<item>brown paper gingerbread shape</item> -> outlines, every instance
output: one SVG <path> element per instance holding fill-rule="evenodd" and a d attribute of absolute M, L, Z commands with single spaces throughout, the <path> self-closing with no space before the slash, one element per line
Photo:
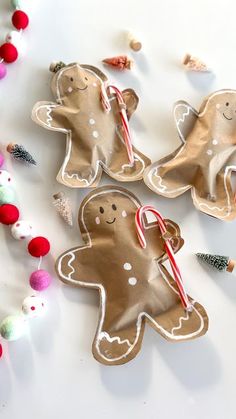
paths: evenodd
<path fill-rule="evenodd" d="M 233 220 L 236 216 L 236 209 L 234 195 L 231 185 L 231 172 L 236 170 L 236 91 L 224 89 L 216 92 L 208 96 L 201 105 L 199 113 L 184 101 L 177 102 L 174 107 L 174 115 L 177 128 L 182 144 L 176 151 L 147 168 L 144 177 L 144 181 L 154 192 L 169 198 L 175 198 L 191 188 L 193 202 L 196 208 L 207 214 L 223 220 Z"/>
<path fill-rule="evenodd" d="M 94 187 L 99 183 L 103 170 L 110 176 L 119 181 L 134 181 L 142 179 L 145 167 L 150 164 L 150 160 L 133 147 L 134 163 L 130 163 L 123 137 L 119 105 L 114 94 L 110 95 L 109 99 L 111 110 L 108 114 L 103 109 L 101 101 L 101 91 L 106 89 L 107 77 L 97 68 L 90 65 L 82 65 L 75 63 L 65 66 L 62 62 L 50 68 L 55 72 L 52 78 L 51 87 L 53 94 L 56 98 L 56 102 L 37 102 L 32 111 L 32 119 L 38 124 L 47 129 L 64 133 L 67 139 L 65 159 L 57 177 L 58 182 L 70 187 Z M 138 98 L 133 89 L 126 89 L 122 93 L 128 120 L 136 109 L 138 104 Z"/>
<path fill-rule="evenodd" d="M 57 260 L 56 269 L 59 277 L 64 283 L 78 287 L 85 287 L 97 289 L 100 295 L 100 312 L 99 321 L 93 344 L 93 355 L 99 362 L 109 365 L 123 364 L 134 358 L 140 350 L 146 321 L 159 333 L 168 340 L 176 342 L 196 338 L 206 333 L 208 326 L 208 317 L 203 307 L 197 302 L 190 299 L 193 307 L 192 312 L 185 311 L 181 303 L 175 282 L 163 264 L 167 257 L 164 248 L 164 241 L 156 222 L 148 223 L 145 217 L 145 235 L 147 242 L 146 250 L 141 247 L 137 237 L 135 222 L 135 214 L 141 204 L 131 192 L 120 187 L 106 186 L 89 193 L 82 203 L 79 212 L 79 225 L 85 245 L 76 247 L 63 253 Z M 165 220 L 174 252 L 178 251 L 182 247 L 184 242 L 180 234 L 180 230 L 177 224 L 170 220 Z"/>

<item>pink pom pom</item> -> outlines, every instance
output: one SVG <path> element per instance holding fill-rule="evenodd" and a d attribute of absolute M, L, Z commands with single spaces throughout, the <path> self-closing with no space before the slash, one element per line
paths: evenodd
<path fill-rule="evenodd" d="M 42 291 L 47 288 L 50 284 L 52 279 L 50 275 L 47 271 L 40 269 L 42 270 L 38 270 L 32 273 L 29 280 L 31 288 L 37 291 Z"/>
<path fill-rule="evenodd" d="M 4 63 L 0 63 L 0 80 L 4 78 L 6 76 L 7 72 L 7 71 L 6 67 Z"/>
<path fill-rule="evenodd" d="M 4 163 L 4 157 L 0 152 L 0 167 L 2 167 Z"/>

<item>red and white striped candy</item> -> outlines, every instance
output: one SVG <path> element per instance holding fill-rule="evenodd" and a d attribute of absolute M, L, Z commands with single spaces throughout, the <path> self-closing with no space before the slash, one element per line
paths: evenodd
<path fill-rule="evenodd" d="M 123 98 L 121 91 L 115 86 L 113 85 L 108 85 L 106 88 L 102 82 L 101 91 L 101 99 L 104 110 L 108 113 L 110 112 L 111 108 L 107 92 L 108 90 L 109 94 L 110 94 L 112 90 L 114 91 L 120 108 L 120 113 L 122 124 L 124 141 L 126 146 L 129 160 L 132 165 L 134 162 L 134 156 L 132 147 L 131 136 L 128 119 L 126 111 L 126 105 Z"/>
<path fill-rule="evenodd" d="M 178 289 L 179 295 L 182 303 L 184 307 L 187 311 L 192 311 L 192 305 L 184 288 L 182 277 L 178 266 L 176 262 L 173 250 L 169 239 L 165 239 L 165 247 L 166 251 L 171 267 Z M 144 213 L 148 211 L 154 214 L 157 219 L 162 236 L 164 236 L 167 231 L 166 225 L 165 221 L 160 213 L 152 206 L 147 205 L 139 208 L 136 213 L 135 220 L 139 241 L 142 248 L 146 248 L 147 244 L 144 234 L 144 229 L 142 217 Z"/>

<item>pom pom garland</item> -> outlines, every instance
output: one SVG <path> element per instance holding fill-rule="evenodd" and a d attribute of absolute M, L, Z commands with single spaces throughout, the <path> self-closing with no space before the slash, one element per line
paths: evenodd
<path fill-rule="evenodd" d="M 49 273 L 46 271 L 42 269 L 39 269 L 31 274 L 29 282 L 30 282 L 30 284 L 31 288 L 37 291 L 42 291 L 46 289 L 50 284 L 52 279 Z"/>
<path fill-rule="evenodd" d="M 15 223 L 19 218 L 19 211 L 17 207 L 11 204 L 5 204 L 1 206 L 0 207 L 0 223 L 4 224 L 5 225 L 11 225 Z"/>
<path fill-rule="evenodd" d="M 21 32 L 12 30 L 14 31 L 11 31 L 7 34 L 5 39 L 6 41 L 7 42 L 12 44 L 19 50 L 21 47 Z"/>
<path fill-rule="evenodd" d="M 11 4 L 14 9 L 21 9 L 22 7 L 22 0 L 11 0 Z"/>
<path fill-rule="evenodd" d="M 32 231 L 33 233 L 32 227 L 28 221 L 27 221 L 22 220 L 18 221 L 12 226 L 11 231 L 12 236 L 17 240 L 23 240 L 27 238 L 28 237 L 32 236 Z"/>
<path fill-rule="evenodd" d="M 6 42 L 0 45 L 0 80 L 6 76 L 7 72 L 6 65 L 2 62 L 8 63 L 12 63 L 17 60 L 18 56 L 18 48 L 20 49 L 21 32 L 26 29 L 29 23 L 29 17 L 25 12 L 21 10 L 22 2 L 21 0 L 11 0 L 12 6 L 15 10 L 12 16 L 12 22 L 13 26 L 18 30 L 16 31 L 14 30 L 7 34 L 6 38 Z"/>
<path fill-rule="evenodd" d="M 12 182 L 12 177 L 10 173 L 8 171 L 4 170 L 0 170 L 0 186 L 11 186 Z"/>
<path fill-rule="evenodd" d="M 19 211 L 17 207 L 12 204 L 15 196 L 14 190 L 8 186 L 12 181 L 12 177 L 8 171 L 0 169 L 0 223 L 7 225 L 11 225 L 11 232 L 13 237 L 18 240 L 24 239 L 27 237 L 32 236 L 32 227 L 28 221 L 20 220 L 19 222 Z M 35 296 L 25 298 L 22 304 L 22 313 L 19 315 L 10 315 L 5 318 L 0 325 L 0 336 L 6 340 L 11 341 L 16 340 L 22 336 L 26 329 L 27 319 L 43 315 L 47 307 L 44 300 L 41 297 Z M 50 242 L 44 237 L 40 236 L 31 239 L 28 245 L 28 250 L 31 255 L 40 259 L 38 270 L 32 273 L 29 280 L 29 284 L 34 290 L 39 291 L 45 290 L 50 284 L 52 279 L 49 273 L 45 270 L 39 269 L 42 259 L 50 250 Z M 0 168 L 3 164 L 4 158 L 0 152 Z M 0 342 L 0 359 L 2 355 L 2 346 Z"/>
<path fill-rule="evenodd" d="M 25 316 L 29 318 L 39 317 L 43 315 L 45 313 L 46 309 L 46 305 L 45 300 L 40 297 L 34 296 L 30 296 L 25 298 L 22 304 L 22 311 Z"/>
<path fill-rule="evenodd" d="M 50 244 L 48 240 L 44 237 L 38 236 L 40 237 L 36 237 L 31 240 L 28 245 L 28 250 L 30 254 L 34 257 L 38 257 L 36 258 L 42 257 L 48 254 L 50 250 Z"/>
<path fill-rule="evenodd" d="M 5 66 L 3 62 L 0 62 L 0 80 L 4 78 L 6 76 L 7 72 L 6 66 Z"/>
<path fill-rule="evenodd" d="M 0 205 L 11 203 L 14 203 L 15 197 L 15 193 L 13 189 L 9 187 L 5 186 L 0 186 Z"/>
<path fill-rule="evenodd" d="M 0 169 L 3 165 L 4 163 L 4 159 L 5 160 L 3 155 L 0 153 Z M 1 67 L 1 63 L 0 65 Z M 1 69 L 0 71 L 1 73 Z"/>
<path fill-rule="evenodd" d="M 21 315 L 10 315 L 12 316 L 7 316 L 2 322 L 0 325 L 0 335 L 6 340 L 10 341 L 14 341 L 18 339 L 25 333 L 26 329 L 26 325 L 24 317 Z"/>
<path fill-rule="evenodd" d="M 12 44 L 8 42 L 1 45 L 0 50 L 0 57 L 7 63 L 12 63 L 17 60 L 18 56 L 18 52 L 15 46 Z"/>
<path fill-rule="evenodd" d="M 12 22 L 16 29 L 21 30 L 22 30 L 26 29 L 29 23 L 29 19 L 26 13 L 20 10 L 16 10 L 13 14 L 12 18 Z"/>

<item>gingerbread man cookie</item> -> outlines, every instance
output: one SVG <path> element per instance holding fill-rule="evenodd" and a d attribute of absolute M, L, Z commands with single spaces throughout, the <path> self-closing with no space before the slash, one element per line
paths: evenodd
<path fill-rule="evenodd" d="M 119 181 L 134 181 L 142 179 L 145 167 L 151 163 L 149 159 L 142 154 L 134 147 L 130 146 L 133 154 L 133 161 L 129 161 L 126 145 L 124 139 L 124 132 L 121 122 L 121 108 L 115 94 L 110 94 L 108 106 L 112 109 L 105 113 L 101 99 L 101 92 L 106 92 L 107 77 L 98 68 L 88 65 L 81 65 L 74 63 L 66 66 L 61 62 L 50 69 L 55 72 L 52 79 L 51 86 L 53 94 L 56 98 L 56 102 L 39 102 L 33 107 L 32 118 L 36 123 L 47 129 L 64 133 L 67 139 L 66 154 L 64 162 L 57 177 L 58 182 L 70 187 L 94 187 L 99 183 L 103 170 L 110 176 Z M 122 92 L 123 104 L 126 108 L 126 114 L 127 122 L 138 106 L 138 97 L 132 89 L 127 89 Z"/>
<path fill-rule="evenodd" d="M 236 170 L 236 90 L 222 90 L 214 93 L 205 99 L 200 109 L 199 113 L 184 101 L 177 102 L 174 107 L 174 115 L 177 128 L 182 144 L 175 152 L 153 164 L 145 171 L 144 182 L 155 192 L 169 198 L 175 198 L 191 188 L 193 201 L 196 208 L 210 215 L 223 220 L 233 220 L 236 216 L 236 208 L 234 194 L 231 185 L 231 172 Z"/>
<path fill-rule="evenodd" d="M 156 222 L 148 223 L 145 217 L 145 235 L 147 243 L 145 250 L 141 247 L 137 237 L 135 222 L 135 215 L 141 204 L 131 192 L 119 187 L 105 186 L 90 193 L 82 202 L 79 212 L 79 225 L 85 245 L 77 247 L 67 251 L 58 258 L 56 267 L 59 277 L 64 283 L 79 287 L 85 287 L 97 289 L 100 295 L 100 318 L 93 344 L 93 355 L 99 362 L 109 365 L 123 364 L 134 358 L 140 350 L 146 321 L 159 333 L 168 340 L 176 342 L 196 338 L 206 333 L 208 326 L 207 314 L 201 305 L 191 299 L 192 311 L 188 312 L 182 306 L 175 282 L 163 264 L 167 257 L 163 237 Z M 174 252 L 178 251 L 183 245 L 179 227 L 172 220 L 165 220 Z"/>

